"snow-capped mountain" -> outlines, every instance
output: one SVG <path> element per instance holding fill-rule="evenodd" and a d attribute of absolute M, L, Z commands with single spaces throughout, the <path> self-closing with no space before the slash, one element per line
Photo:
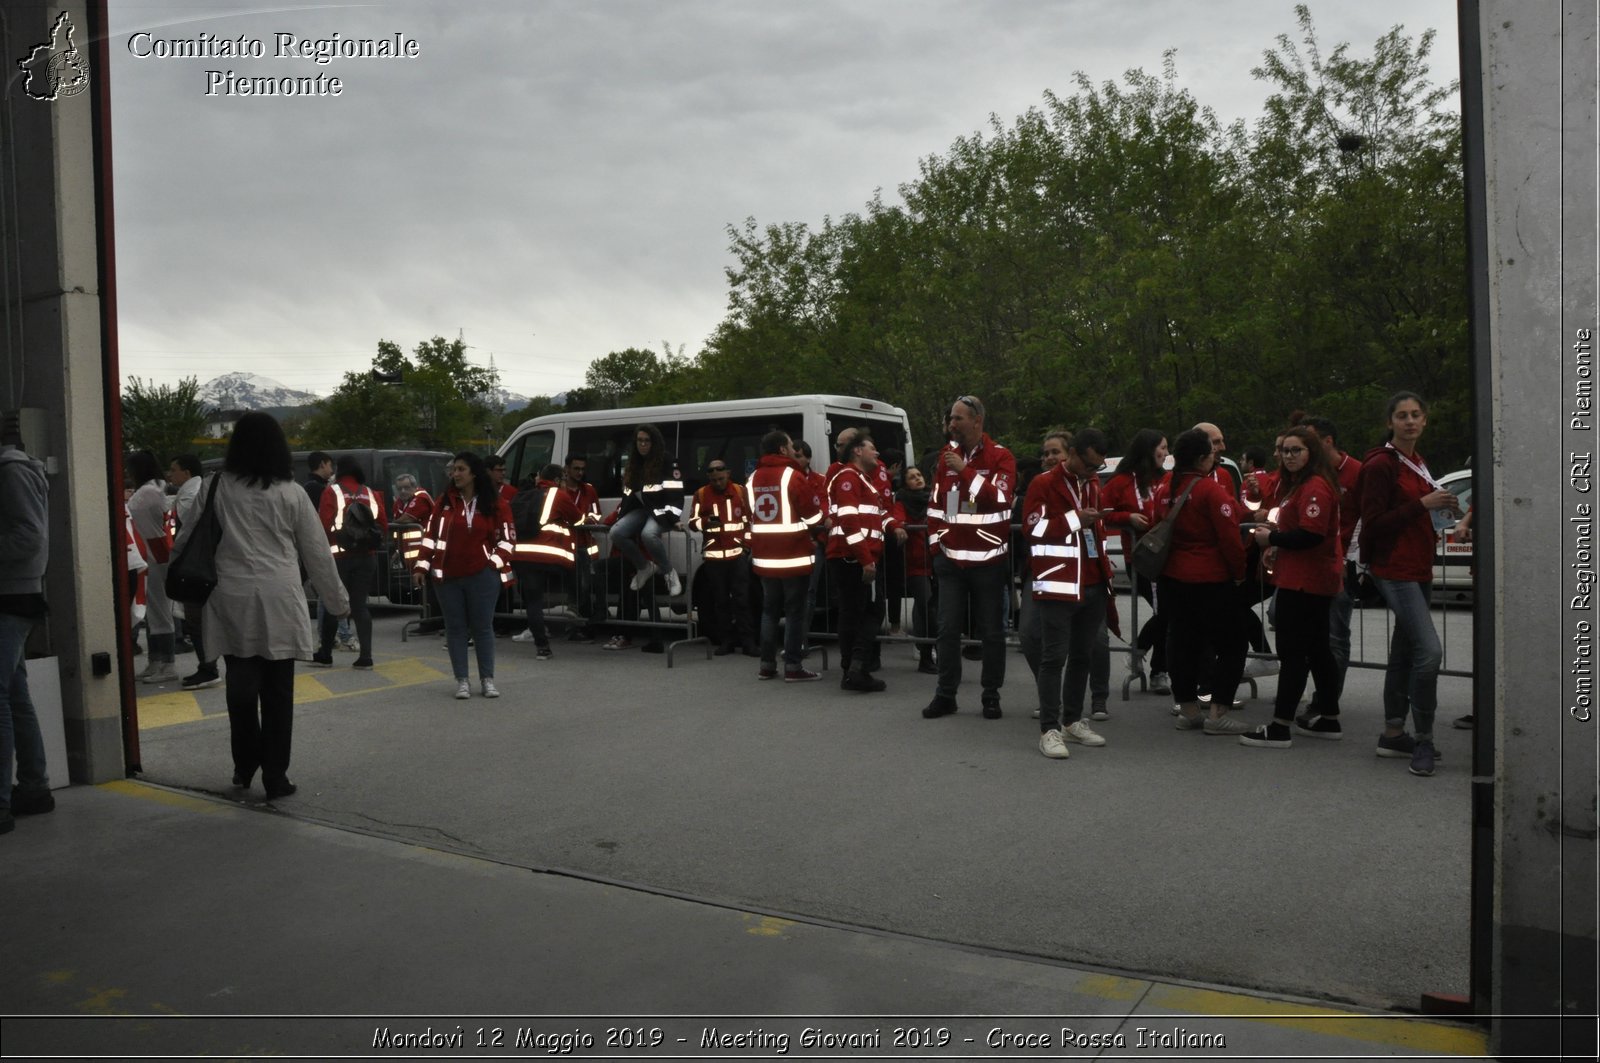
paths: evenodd
<path fill-rule="evenodd" d="M 206 382 L 198 390 L 198 399 L 207 405 L 220 410 L 258 410 L 302 406 L 316 401 L 320 397 L 310 392 L 293 390 L 272 379 L 245 372 L 230 372 Z"/>

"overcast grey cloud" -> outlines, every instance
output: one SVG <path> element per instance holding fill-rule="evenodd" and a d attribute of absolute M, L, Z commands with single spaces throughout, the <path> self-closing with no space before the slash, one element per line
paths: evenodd
<path fill-rule="evenodd" d="M 999 117 L 1006 123 L 1053 91 L 1070 95 L 1076 70 L 1101 83 L 1136 67 L 1156 73 L 1171 47 L 1182 84 L 1226 121 L 1255 118 L 1266 89 L 1248 73 L 1278 34 L 1297 34 L 1288 0 L 1114 3 L 1083 0 L 908 0 L 790 5 L 754 0 L 498 0 L 297 6 L 120 1 L 111 6 L 111 65 L 120 343 L 124 373 L 168 381 L 243 369 L 325 395 L 347 370 L 365 370 L 380 337 L 403 345 L 462 330 L 476 360 L 493 358 L 510 390 L 540 395 L 580 384 L 589 361 L 626 346 L 699 348 L 726 310 L 727 224 L 792 221 L 818 225 L 916 178 L 918 161 Z M 1323 46 L 1349 40 L 1361 55 L 1392 25 L 1439 32 L 1431 64 L 1440 83 L 1457 78 L 1456 8 L 1449 0 L 1347 0 L 1311 5 Z M 276 32 L 307 38 L 414 38 L 416 59 L 338 58 L 326 64 L 273 56 Z M 247 77 L 340 77 L 340 96 L 207 96 L 210 69 Z M 209 36 L 262 40 L 265 58 L 138 58 L 128 48 Z"/>

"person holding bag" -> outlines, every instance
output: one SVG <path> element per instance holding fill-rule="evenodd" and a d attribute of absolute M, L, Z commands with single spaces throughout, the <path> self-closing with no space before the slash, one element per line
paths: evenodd
<path fill-rule="evenodd" d="M 191 538 L 213 515 L 222 530 L 214 550 L 215 586 L 205 599 L 203 621 L 208 647 L 226 660 L 225 689 L 229 716 L 235 787 L 248 789 L 258 768 L 268 799 L 284 798 L 297 791 L 287 774 L 291 756 L 295 660 L 311 657 L 313 637 L 300 575 L 302 565 L 333 616 L 348 616 L 349 604 L 321 524 L 303 488 L 294 480 L 289 446 L 279 423 L 270 415 L 255 410 L 240 417 L 231 436 L 221 472 L 207 490 L 206 512 L 181 531 L 174 553 L 181 561 Z"/>

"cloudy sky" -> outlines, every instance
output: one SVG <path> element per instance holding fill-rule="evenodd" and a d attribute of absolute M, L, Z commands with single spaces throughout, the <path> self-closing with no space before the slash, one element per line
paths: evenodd
<path fill-rule="evenodd" d="M 1159 73 L 1164 49 L 1175 49 L 1180 82 L 1224 120 L 1255 118 L 1266 90 L 1248 74 L 1278 34 L 1297 32 L 1289 0 L 805 0 L 486 0 L 300 5 L 122 0 L 109 4 L 120 344 L 124 373 L 167 382 L 241 369 L 325 395 L 347 370 L 365 370 L 380 338 L 409 348 L 432 335 L 464 335 L 475 361 L 494 361 L 510 391 L 543 395 L 579 385 L 591 360 L 630 345 L 696 352 L 725 314 L 728 224 L 809 222 L 860 210 L 878 188 L 891 203 L 920 160 L 999 116 L 1009 122 L 1052 90 L 1070 96 L 1075 70 L 1100 83 L 1135 67 Z M 1325 0 L 1311 5 L 1323 47 L 1348 40 L 1361 55 L 1392 25 L 1439 31 L 1431 63 L 1441 83 L 1458 77 L 1455 5 L 1449 0 Z M 338 58 L 328 63 L 278 54 L 280 35 L 416 41 L 416 58 Z M 339 96 L 253 97 L 225 94 L 228 70 L 240 78 L 340 78 Z M 263 57 L 179 57 L 161 52 L 239 38 L 262 45 Z"/>

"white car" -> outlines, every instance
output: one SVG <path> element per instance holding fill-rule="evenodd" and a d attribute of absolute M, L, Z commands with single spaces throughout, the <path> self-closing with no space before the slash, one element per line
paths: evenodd
<path fill-rule="evenodd" d="M 1471 605 L 1473 601 L 1473 544 L 1469 542 L 1457 542 L 1453 524 L 1447 528 L 1436 548 L 1432 594 L 1435 602 Z M 1445 475 L 1439 482 L 1441 486 L 1457 495 L 1463 515 L 1472 502 L 1473 486 L 1472 469 L 1464 469 Z"/>

